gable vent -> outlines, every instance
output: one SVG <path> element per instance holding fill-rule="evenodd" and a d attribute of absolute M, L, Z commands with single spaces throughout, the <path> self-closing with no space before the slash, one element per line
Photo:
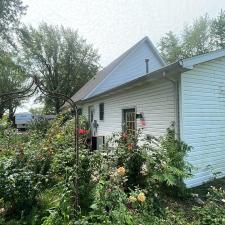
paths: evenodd
<path fill-rule="evenodd" d="M 149 72 L 149 59 L 145 59 L 146 69 L 146 74 L 150 73 Z"/>

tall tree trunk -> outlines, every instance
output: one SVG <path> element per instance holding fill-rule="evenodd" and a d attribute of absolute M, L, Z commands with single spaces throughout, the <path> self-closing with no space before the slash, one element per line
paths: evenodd
<path fill-rule="evenodd" d="M 9 107 L 9 119 L 12 123 L 14 127 L 15 125 L 15 121 L 14 112 L 15 112 L 13 107 L 11 104 Z"/>
<path fill-rule="evenodd" d="M 60 100 L 57 98 L 55 98 L 55 110 L 56 114 L 59 114 L 60 112 Z"/>
<path fill-rule="evenodd" d="M 1 108 L 0 106 L 0 119 L 2 119 L 5 111 L 5 107 L 2 105 L 1 105 L 1 101 L 0 104 Z"/>

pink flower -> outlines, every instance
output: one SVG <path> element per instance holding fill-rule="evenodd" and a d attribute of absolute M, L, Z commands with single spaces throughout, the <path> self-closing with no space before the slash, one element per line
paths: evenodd
<path fill-rule="evenodd" d="M 132 145 L 134 144 L 128 144 L 128 150 L 132 150 L 134 146 Z"/>
<path fill-rule="evenodd" d="M 122 135 L 122 138 L 126 140 L 128 137 L 127 133 L 125 131 Z"/>

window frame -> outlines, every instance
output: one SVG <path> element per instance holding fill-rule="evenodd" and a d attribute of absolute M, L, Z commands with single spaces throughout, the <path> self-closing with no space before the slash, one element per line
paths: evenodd
<path fill-rule="evenodd" d="M 100 121 L 104 121 L 105 117 L 105 106 L 104 102 L 100 102 L 102 103 L 99 103 L 99 119 Z M 100 107 L 104 106 L 103 107 L 103 108 Z"/>
<path fill-rule="evenodd" d="M 78 115 L 81 116 L 83 116 L 83 108 L 78 108 L 77 112 L 78 110 Z"/>

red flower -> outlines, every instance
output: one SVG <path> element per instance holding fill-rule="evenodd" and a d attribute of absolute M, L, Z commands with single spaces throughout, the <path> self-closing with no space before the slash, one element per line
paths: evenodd
<path fill-rule="evenodd" d="M 79 133 L 80 135 L 84 135 L 89 133 L 89 130 L 81 129 L 79 129 Z"/>

